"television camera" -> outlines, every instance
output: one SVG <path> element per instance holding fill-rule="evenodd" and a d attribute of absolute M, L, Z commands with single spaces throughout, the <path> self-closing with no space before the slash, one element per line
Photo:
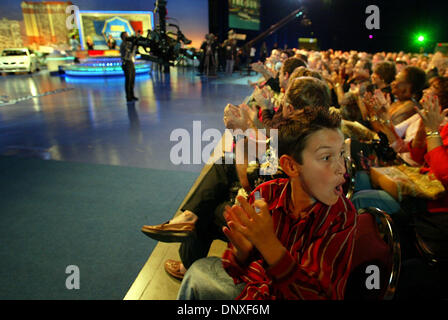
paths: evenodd
<path fill-rule="evenodd" d="M 154 30 L 148 30 L 146 37 L 140 36 L 130 36 L 125 40 L 132 42 L 132 45 L 136 47 L 140 47 L 146 52 L 141 55 L 142 59 L 152 61 L 157 63 L 164 67 L 165 72 L 169 72 L 169 66 L 178 64 L 184 57 L 194 59 L 196 52 L 182 48 L 182 43 L 187 45 L 191 44 L 191 40 L 187 39 L 178 26 L 174 24 L 166 24 L 166 0 L 156 0 L 154 13 L 158 12 L 159 18 L 159 23 Z M 167 26 L 175 29 L 167 32 Z"/>

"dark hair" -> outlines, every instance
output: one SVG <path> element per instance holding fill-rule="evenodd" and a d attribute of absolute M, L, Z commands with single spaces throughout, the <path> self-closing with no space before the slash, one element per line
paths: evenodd
<path fill-rule="evenodd" d="M 301 59 L 306 63 L 308 63 L 308 57 L 305 55 L 301 53 L 299 53 L 297 54 L 296 52 L 296 56 L 299 56 L 297 57 Z"/>
<path fill-rule="evenodd" d="M 349 60 L 351 59 L 353 62 L 351 63 L 354 67 L 356 64 L 360 59 L 358 55 L 356 54 L 354 55 L 352 55 Z"/>
<path fill-rule="evenodd" d="M 370 60 L 366 59 L 362 59 L 361 61 L 363 64 L 362 68 L 368 70 L 369 74 L 373 73 L 372 72 L 372 64 Z"/>
<path fill-rule="evenodd" d="M 123 41 L 124 40 L 124 36 L 126 33 L 126 31 L 122 31 L 124 32 L 121 32 L 120 37 Z"/>
<path fill-rule="evenodd" d="M 287 58 L 283 63 L 282 70 L 283 73 L 287 73 L 290 75 L 297 67 L 304 66 L 305 68 L 306 64 L 301 59 L 294 57 L 289 57 L 291 58 Z"/>
<path fill-rule="evenodd" d="M 411 92 L 415 97 L 416 99 L 420 99 L 422 96 L 422 92 L 427 86 L 427 81 L 425 72 L 421 69 L 417 67 L 413 66 L 408 66 L 402 71 L 404 71 L 406 76 L 404 80 L 410 84 L 411 84 Z"/>
<path fill-rule="evenodd" d="M 279 157 L 285 154 L 291 156 L 300 164 L 302 164 L 302 153 L 306 146 L 307 141 L 310 135 L 322 129 L 340 129 L 341 123 L 341 116 L 336 112 L 331 112 L 328 108 L 322 107 L 307 107 L 302 110 L 298 111 L 290 118 L 282 122 L 278 127 L 278 153 Z"/>
<path fill-rule="evenodd" d="M 439 76 L 435 77 L 434 77 L 429 80 L 430 85 L 434 86 L 435 90 L 435 95 L 437 95 L 440 104 L 442 108 L 443 109 L 444 109 L 448 108 L 448 77 L 444 77 Z"/>
<path fill-rule="evenodd" d="M 340 109 L 342 118 L 346 120 L 362 122 L 362 116 L 361 111 L 359 108 L 356 97 L 353 93 L 349 92 L 346 92 L 340 104 Z"/>
<path fill-rule="evenodd" d="M 285 49 L 284 51 L 288 56 L 289 57 L 293 57 L 294 55 L 294 51 L 291 49 Z"/>
<path fill-rule="evenodd" d="M 381 62 L 377 64 L 374 68 L 373 72 L 379 75 L 382 80 L 387 84 L 389 84 L 395 79 L 396 73 L 396 69 L 395 64 L 385 61 L 386 62 Z"/>
<path fill-rule="evenodd" d="M 288 102 L 296 109 L 302 109 L 309 106 L 317 106 L 330 107 L 331 103 L 331 98 L 330 91 L 327 84 L 323 81 L 312 77 L 301 77 L 292 79 L 290 84 L 286 92 L 286 97 L 289 101 Z"/>

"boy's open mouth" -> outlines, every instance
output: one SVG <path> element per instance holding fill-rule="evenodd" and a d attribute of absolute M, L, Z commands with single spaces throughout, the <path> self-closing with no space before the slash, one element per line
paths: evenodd
<path fill-rule="evenodd" d="M 344 194 L 343 193 L 342 183 L 343 184 L 342 182 L 341 184 L 340 184 L 334 188 L 334 190 L 335 194 L 340 195 Z"/>

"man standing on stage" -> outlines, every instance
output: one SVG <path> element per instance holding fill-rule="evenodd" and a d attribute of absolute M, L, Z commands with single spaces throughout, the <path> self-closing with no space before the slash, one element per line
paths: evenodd
<path fill-rule="evenodd" d="M 126 38 L 128 38 L 127 32 L 122 32 L 120 36 L 122 40 L 120 47 L 120 52 L 122 63 L 122 68 L 124 72 L 125 76 L 125 82 L 126 98 L 127 102 L 137 101 L 138 99 L 134 94 L 135 70 L 135 64 L 134 66 L 135 58 L 136 48 L 131 41 L 126 41 Z"/>

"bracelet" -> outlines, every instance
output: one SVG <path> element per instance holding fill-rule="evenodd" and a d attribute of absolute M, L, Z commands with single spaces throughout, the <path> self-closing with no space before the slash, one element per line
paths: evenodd
<path fill-rule="evenodd" d="M 427 131 L 426 133 L 426 137 L 429 137 L 440 136 L 440 135 L 439 131 L 435 130 L 437 131 Z"/>

